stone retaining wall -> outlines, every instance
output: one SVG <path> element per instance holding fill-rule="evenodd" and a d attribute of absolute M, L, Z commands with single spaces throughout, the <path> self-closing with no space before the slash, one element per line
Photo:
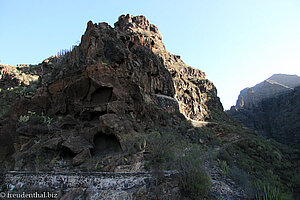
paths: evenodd
<path fill-rule="evenodd" d="M 145 185 L 145 179 L 151 178 L 151 173 L 107 173 L 103 172 L 83 173 L 49 173 L 15 172 L 10 172 L 5 175 L 5 181 L 7 184 L 8 190 L 13 190 L 22 188 L 25 185 L 29 185 L 32 187 L 59 188 L 64 187 L 72 188 L 83 187 L 87 188 L 91 186 L 95 187 L 100 190 L 114 189 L 121 190 L 119 189 L 125 190 L 129 189 L 133 187 L 139 187 Z"/>
<path fill-rule="evenodd" d="M 57 193 L 57 199 L 72 199 L 76 198 L 81 199 L 114 199 L 118 200 L 133 199 L 147 199 L 156 192 L 153 188 L 155 180 L 154 179 L 153 173 L 149 172 L 123 173 L 101 172 L 36 172 L 14 171 L 8 171 L 4 177 L 4 183 L 6 186 L 6 193 L 19 193 L 48 192 Z M 176 174 L 176 172 L 170 171 L 162 174 L 166 184 L 172 182 L 172 176 Z M 166 188 L 168 192 L 164 195 L 168 196 L 175 195 Z M 173 187 L 178 188 L 175 184 Z"/>

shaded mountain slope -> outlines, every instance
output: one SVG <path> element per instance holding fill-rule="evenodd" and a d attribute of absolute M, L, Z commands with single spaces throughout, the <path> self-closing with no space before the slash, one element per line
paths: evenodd
<path fill-rule="evenodd" d="M 273 138 L 282 143 L 289 144 L 298 145 L 300 141 L 300 136 L 299 127 L 300 123 L 299 118 L 300 108 L 299 104 L 300 100 L 299 91 L 300 77 L 292 75 L 275 74 L 265 81 L 251 88 L 242 90 L 237 102 L 236 107 L 232 107 L 228 113 L 241 121 L 248 127 L 258 131 L 262 135 Z"/>

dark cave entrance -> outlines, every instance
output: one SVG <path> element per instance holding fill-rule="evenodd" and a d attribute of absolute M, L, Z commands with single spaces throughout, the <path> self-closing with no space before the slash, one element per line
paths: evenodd
<path fill-rule="evenodd" d="M 77 154 L 73 152 L 68 148 L 66 147 L 62 147 L 60 153 L 61 158 L 63 158 L 63 160 L 72 160 Z"/>
<path fill-rule="evenodd" d="M 99 104 L 107 103 L 111 101 L 113 97 L 113 88 L 109 87 L 101 87 L 99 88 L 92 94 L 91 101 L 95 103 L 101 103 Z"/>
<path fill-rule="evenodd" d="M 119 142 L 115 136 L 113 135 L 107 135 L 99 133 L 100 134 L 95 135 L 94 137 L 94 141 L 95 147 L 92 152 L 93 156 L 97 157 L 101 157 L 113 154 L 117 154 L 122 152 L 122 150 Z"/>
<path fill-rule="evenodd" d="M 108 113 L 107 112 L 106 110 L 103 111 L 87 111 L 82 113 L 80 117 L 81 117 L 81 120 L 86 121 L 98 121 L 100 116 Z"/>

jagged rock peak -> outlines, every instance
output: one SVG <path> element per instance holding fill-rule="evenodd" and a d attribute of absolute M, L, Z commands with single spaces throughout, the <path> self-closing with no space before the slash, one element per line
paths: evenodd
<path fill-rule="evenodd" d="M 133 32 L 131 31 L 145 33 L 145 31 L 154 35 L 158 36 L 159 39 L 162 40 L 162 36 L 159 31 L 157 27 L 149 22 L 146 17 L 142 15 L 138 16 L 133 16 L 128 14 L 126 15 L 121 15 L 116 23 L 114 24 L 115 28 L 124 31 L 126 31 Z"/>
<path fill-rule="evenodd" d="M 97 55 L 95 60 L 99 60 L 99 55 L 104 55 L 100 53 L 104 48 L 105 59 L 113 60 L 113 62 L 122 65 L 123 61 L 127 62 L 127 67 L 131 68 L 134 64 L 128 63 L 128 58 L 131 57 L 129 52 L 137 52 L 142 47 L 148 49 L 153 53 L 161 58 L 164 66 L 161 67 L 168 69 L 173 78 L 173 83 L 176 91 L 174 97 L 176 98 L 179 104 L 180 110 L 186 117 L 196 120 L 205 120 L 211 118 L 210 111 L 213 107 L 223 111 L 222 105 L 217 95 L 217 91 L 213 83 L 206 79 L 205 73 L 198 69 L 193 68 L 185 64 L 182 60 L 180 56 L 171 53 L 167 51 L 162 41 L 162 36 L 157 27 L 149 22 L 145 16 L 133 16 L 128 14 L 126 15 L 121 15 L 113 28 L 106 23 L 93 24 L 92 22 L 89 22 L 86 32 L 82 39 L 81 46 L 80 44 L 83 56 L 87 51 L 87 57 L 91 56 L 93 61 L 96 57 L 91 55 Z M 108 49 L 114 49 L 113 52 L 106 51 L 107 46 L 112 46 Z M 184 92 L 185 91 L 194 91 L 190 93 Z M 168 94 L 174 94 L 173 92 L 168 92 Z M 161 94 L 167 94 L 165 91 Z"/>
<path fill-rule="evenodd" d="M 156 25 L 150 23 L 145 16 L 133 16 L 128 14 L 126 15 L 121 15 L 118 20 L 114 25 L 114 28 L 105 22 L 92 24 L 94 23 L 89 20 L 86 31 L 82 38 L 83 47 L 84 46 L 87 48 L 89 45 L 86 41 L 93 36 L 97 36 L 96 39 L 103 35 L 108 34 L 112 37 L 121 39 L 124 44 L 130 49 L 137 46 L 137 45 L 141 45 L 152 50 L 155 53 L 161 56 L 165 62 L 168 56 L 164 45 L 162 41 L 162 36 L 158 29 Z"/>
<path fill-rule="evenodd" d="M 86 31 L 82 37 L 80 45 L 75 47 L 68 58 L 71 61 L 56 66 L 69 66 L 65 71 L 58 67 L 56 73 L 50 68 L 49 63 L 45 63 L 44 69 L 49 68 L 50 76 L 43 75 L 43 80 L 49 77 L 47 82 L 55 80 L 61 75 L 68 74 L 68 75 L 81 72 L 93 65 L 104 65 L 114 71 L 119 73 L 118 77 L 126 77 L 137 84 L 142 91 L 143 95 L 165 95 L 171 97 L 175 97 L 179 104 L 180 111 L 188 118 L 203 121 L 211 118 L 211 110 L 216 109 L 223 110 L 222 104 L 217 96 L 217 91 L 213 83 L 206 79 L 205 73 L 198 69 L 193 68 L 185 64 L 178 55 L 174 55 L 167 51 L 162 41 L 162 37 L 157 27 L 149 22 L 144 16 L 132 16 L 128 14 L 119 17 L 118 21 L 114 24 L 114 28 L 105 22 L 99 23 L 88 22 Z"/>
<path fill-rule="evenodd" d="M 114 28 L 112 27 L 107 23 L 106 22 L 96 23 L 95 24 L 91 21 L 88 22 L 87 27 L 87 31 L 95 27 L 99 28 L 100 29 L 113 29 L 117 31 L 118 32 L 126 32 L 127 34 L 138 33 L 142 34 L 147 37 L 153 37 L 157 39 L 162 40 L 162 36 L 158 29 L 159 28 L 155 25 L 150 23 L 146 17 L 142 15 L 138 16 L 133 16 L 128 14 L 126 15 L 121 15 L 116 23 L 114 23 Z"/>

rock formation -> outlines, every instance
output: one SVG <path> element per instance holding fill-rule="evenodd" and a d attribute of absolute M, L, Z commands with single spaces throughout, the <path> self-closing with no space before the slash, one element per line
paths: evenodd
<path fill-rule="evenodd" d="M 205 78 L 205 73 L 200 70 L 188 66 L 181 60 L 180 56 L 174 55 L 166 51 L 165 47 L 162 41 L 162 37 L 155 25 L 150 24 L 148 20 L 143 16 L 133 17 L 128 15 L 120 17 L 118 22 L 115 25 L 116 29 L 124 33 L 130 37 L 128 46 L 139 44 L 141 44 L 151 49 L 156 54 L 160 55 L 165 65 L 171 74 L 173 79 L 175 90 L 175 97 L 179 104 L 180 112 L 184 114 L 188 118 L 196 120 L 206 120 L 210 118 L 210 109 L 215 108 L 221 110 L 223 109 L 219 99 L 217 96 L 217 91 L 213 84 Z"/>
<path fill-rule="evenodd" d="M 201 121 L 208 120 L 213 117 L 210 113 L 212 109 L 223 110 L 222 106 L 217 95 L 216 89 L 212 83 L 205 78 L 205 74 L 201 71 L 185 65 L 179 57 L 167 52 L 162 41 L 162 37 L 156 26 L 152 24 L 143 16 L 121 15 L 114 28 L 106 23 L 94 24 L 90 21 L 79 45 L 75 47 L 72 51 L 60 56 L 50 57 L 37 66 L 39 78 L 39 87 L 34 95 L 20 98 L 14 104 L 11 109 L 10 116 L 16 122 L 2 125 L 2 130 L 12 128 L 12 134 L 17 138 L 13 141 L 15 152 L 14 157 L 16 162 L 23 160 L 19 165 L 19 169 L 29 169 L 36 166 L 30 166 L 30 156 L 36 153 L 35 148 L 49 149 L 54 152 L 58 151 L 63 156 L 72 158 L 72 166 L 81 165 L 85 160 L 97 155 L 95 143 L 98 137 L 109 136 L 117 150 L 119 145 L 124 152 L 126 148 L 126 138 L 130 135 L 134 135 L 138 132 L 145 132 L 150 121 L 157 121 L 165 123 L 157 113 L 153 117 L 152 105 L 157 105 L 169 113 L 175 112 L 179 110 L 188 118 Z M 40 134 L 44 135 L 41 140 Z"/>

